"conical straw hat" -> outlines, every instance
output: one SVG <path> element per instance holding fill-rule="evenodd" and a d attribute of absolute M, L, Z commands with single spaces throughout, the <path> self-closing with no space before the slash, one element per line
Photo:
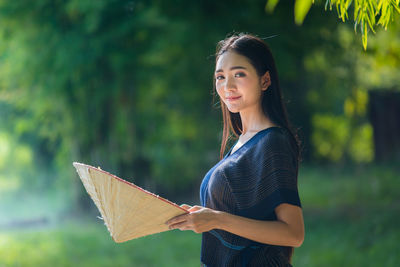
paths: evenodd
<path fill-rule="evenodd" d="M 99 210 L 106 225 L 114 241 L 118 243 L 127 241 L 136 238 L 169 230 L 165 222 L 171 218 L 188 212 L 174 203 L 147 191 L 137 186 L 100 169 L 80 163 L 75 162 L 73 163 L 85 188 Z"/>

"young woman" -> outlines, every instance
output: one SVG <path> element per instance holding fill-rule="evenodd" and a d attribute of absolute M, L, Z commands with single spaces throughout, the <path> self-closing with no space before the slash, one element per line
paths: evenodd
<path fill-rule="evenodd" d="M 217 48 L 215 74 L 214 78 L 216 91 L 220 99 L 224 123 L 220 160 L 205 176 L 200 189 L 201 206 L 181 205 L 191 213 L 172 218 L 167 223 L 171 229 L 190 230 L 202 234 L 202 242 L 201 261 L 204 266 L 291 266 L 290 263 L 293 247 L 300 247 L 304 238 L 304 225 L 301 206 L 297 186 L 299 155 L 299 145 L 297 137 L 292 130 L 288 120 L 279 85 L 277 72 L 272 55 L 266 43 L 259 38 L 248 34 L 237 34 L 219 42 Z M 235 145 L 223 156 L 228 139 L 231 133 L 239 137 Z"/>

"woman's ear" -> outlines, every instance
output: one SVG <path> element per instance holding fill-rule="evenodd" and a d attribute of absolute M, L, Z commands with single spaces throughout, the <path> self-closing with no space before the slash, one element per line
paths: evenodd
<path fill-rule="evenodd" d="M 271 81 L 269 71 L 267 71 L 261 78 L 261 88 L 263 91 L 267 90 L 267 88 L 271 85 Z"/>

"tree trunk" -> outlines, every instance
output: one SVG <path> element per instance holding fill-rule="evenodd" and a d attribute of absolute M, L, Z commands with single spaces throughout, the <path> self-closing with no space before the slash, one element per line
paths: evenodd
<path fill-rule="evenodd" d="M 369 119 L 373 128 L 374 137 L 375 161 L 381 162 L 385 161 L 394 162 L 400 162 L 400 91 L 386 90 L 373 90 L 369 92 Z"/>

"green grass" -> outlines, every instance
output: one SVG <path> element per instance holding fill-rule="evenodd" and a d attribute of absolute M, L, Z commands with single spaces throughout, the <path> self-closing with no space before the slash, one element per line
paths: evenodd
<path fill-rule="evenodd" d="M 293 266 L 397 266 L 400 262 L 400 215 L 400 170 L 389 166 L 361 166 L 348 168 L 303 166 L 299 178 L 299 189 L 303 206 L 306 229 L 306 237 L 303 245 L 294 251 Z M 103 224 L 91 217 L 89 221 L 85 220 L 75 220 L 59 224 L 50 228 L 0 231 L 0 266 L 199 266 L 201 236 L 190 232 L 171 231 L 133 240 L 119 244 L 113 242 Z"/>
<path fill-rule="evenodd" d="M 199 266 L 201 236 L 190 232 L 181 232 L 177 230 L 158 234 L 118 244 L 113 242 L 108 233 L 105 226 L 92 223 L 75 223 L 52 229 L 45 229 L 33 231 L 12 232 L 0 234 L 0 265 L 11 266 L 85 266 L 89 267 L 98 266 Z"/>
<path fill-rule="evenodd" d="M 398 266 L 400 262 L 400 247 L 397 243 L 400 239 L 400 169 L 392 166 L 358 166 L 350 168 L 320 167 L 307 167 L 302 170 L 299 176 L 299 190 L 301 195 L 306 226 L 306 237 L 302 246 L 296 249 L 293 262 L 295 266 Z"/>

